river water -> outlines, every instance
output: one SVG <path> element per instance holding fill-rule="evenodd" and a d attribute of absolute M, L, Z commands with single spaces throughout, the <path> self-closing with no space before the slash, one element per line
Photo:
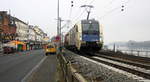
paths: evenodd
<path fill-rule="evenodd" d="M 145 57 L 149 57 L 150 59 L 150 48 L 144 47 L 140 48 L 134 47 L 120 46 L 108 46 L 108 49 L 118 51 L 120 51 L 124 53 L 129 53 L 127 54 L 138 56 Z"/>

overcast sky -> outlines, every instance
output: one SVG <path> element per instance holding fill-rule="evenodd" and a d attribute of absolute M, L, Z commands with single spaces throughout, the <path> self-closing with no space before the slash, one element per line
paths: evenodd
<path fill-rule="evenodd" d="M 73 23 L 85 18 L 87 14 L 83 8 L 80 8 L 80 6 L 86 4 L 90 4 L 94 6 L 90 17 L 99 20 L 100 23 L 103 27 L 104 37 L 104 42 L 107 43 L 117 41 L 125 41 L 132 40 L 141 41 L 150 40 L 150 36 L 149 38 L 150 32 L 150 4 L 149 6 L 150 0 L 72 0 L 74 1 L 74 5 L 71 9 L 71 0 L 60 0 L 60 17 L 65 20 L 69 20 L 73 20 Z M 11 10 L 11 15 L 12 15 L 32 25 L 38 25 L 42 29 L 51 37 L 57 34 L 56 29 L 57 8 L 57 0 L 0 0 L 1 4 L 0 7 L 0 11 L 6 11 Z M 123 13 L 121 10 L 121 6 L 124 5 L 124 9 Z M 68 29 L 69 28 L 64 28 L 63 30 L 65 33 Z M 64 21 L 62 25 L 66 23 L 65 21 Z"/>

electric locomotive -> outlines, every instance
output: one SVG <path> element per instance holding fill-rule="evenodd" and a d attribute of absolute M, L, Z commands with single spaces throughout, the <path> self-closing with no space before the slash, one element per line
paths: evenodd
<path fill-rule="evenodd" d="M 74 26 L 66 35 L 65 38 L 65 47 L 72 49 L 76 49 L 80 51 L 85 51 L 89 50 L 92 51 L 97 51 L 101 49 L 103 44 L 103 39 L 99 22 L 97 20 L 91 19 L 89 20 L 82 20 L 76 24 Z"/>

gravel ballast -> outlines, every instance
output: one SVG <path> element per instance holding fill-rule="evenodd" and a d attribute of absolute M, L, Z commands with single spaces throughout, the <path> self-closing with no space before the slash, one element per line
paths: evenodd
<path fill-rule="evenodd" d="M 99 63 L 98 65 L 98 62 L 94 62 L 90 60 L 89 59 L 82 56 L 80 56 L 67 50 L 65 50 L 63 54 L 64 54 L 64 57 L 72 63 L 72 65 L 78 72 L 79 73 L 89 81 L 87 82 L 145 82 L 141 80 L 143 80 L 143 78 L 136 76 L 126 72 L 122 71 L 106 65 L 101 64 Z"/>

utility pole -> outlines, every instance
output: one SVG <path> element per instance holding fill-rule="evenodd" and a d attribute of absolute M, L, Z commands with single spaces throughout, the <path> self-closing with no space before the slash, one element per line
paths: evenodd
<path fill-rule="evenodd" d="M 59 0 L 58 0 L 57 7 L 57 37 L 60 37 L 60 23 L 59 10 Z M 60 51 L 60 40 L 57 44 L 57 50 L 59 54 Z"/>
<path fill-rule="evenodd" d="M 89 17 L 91 12 L 91 8 L 95 8 L 91 5 L 83 5 L 80 7 L 84 7 L 88 14 L 87 16 L 87 20 L 89 20 Z"/>
<path fill-rule="evenodd" d="M 58 52 L 62 51 L 61 50 L 62 45 L 61 44 L 61 38 L 62 40 L 61 33 L 61 28 L 62 30 L 61 26 L 61 22 L 65 20 L 62 20 L 59 15 L 59 0 L 58 0 L 57 7 L 57 36 L 60 37 L 60 41 L 58 42 L 57 47 Z"/>
<path fill-rule="evenodd" d="M 60 47 L 62 47 L 62 34 L 61 29 L 62 31 L 61 22 L 63 21 L 65 20 L 63 20 L 60 18 L 59 17 L 59 21 L 60 25 L 59 23 L 60 27 L 59 29 L 60 39 Z"/>
<path fill-rule="evenodd" d="M 59 0 L 58 0 L 57 9 L 57 37 L 59 34 L 59 28 L 60 24 L 59 17 L 60 19 L 59 14 Z"/>

